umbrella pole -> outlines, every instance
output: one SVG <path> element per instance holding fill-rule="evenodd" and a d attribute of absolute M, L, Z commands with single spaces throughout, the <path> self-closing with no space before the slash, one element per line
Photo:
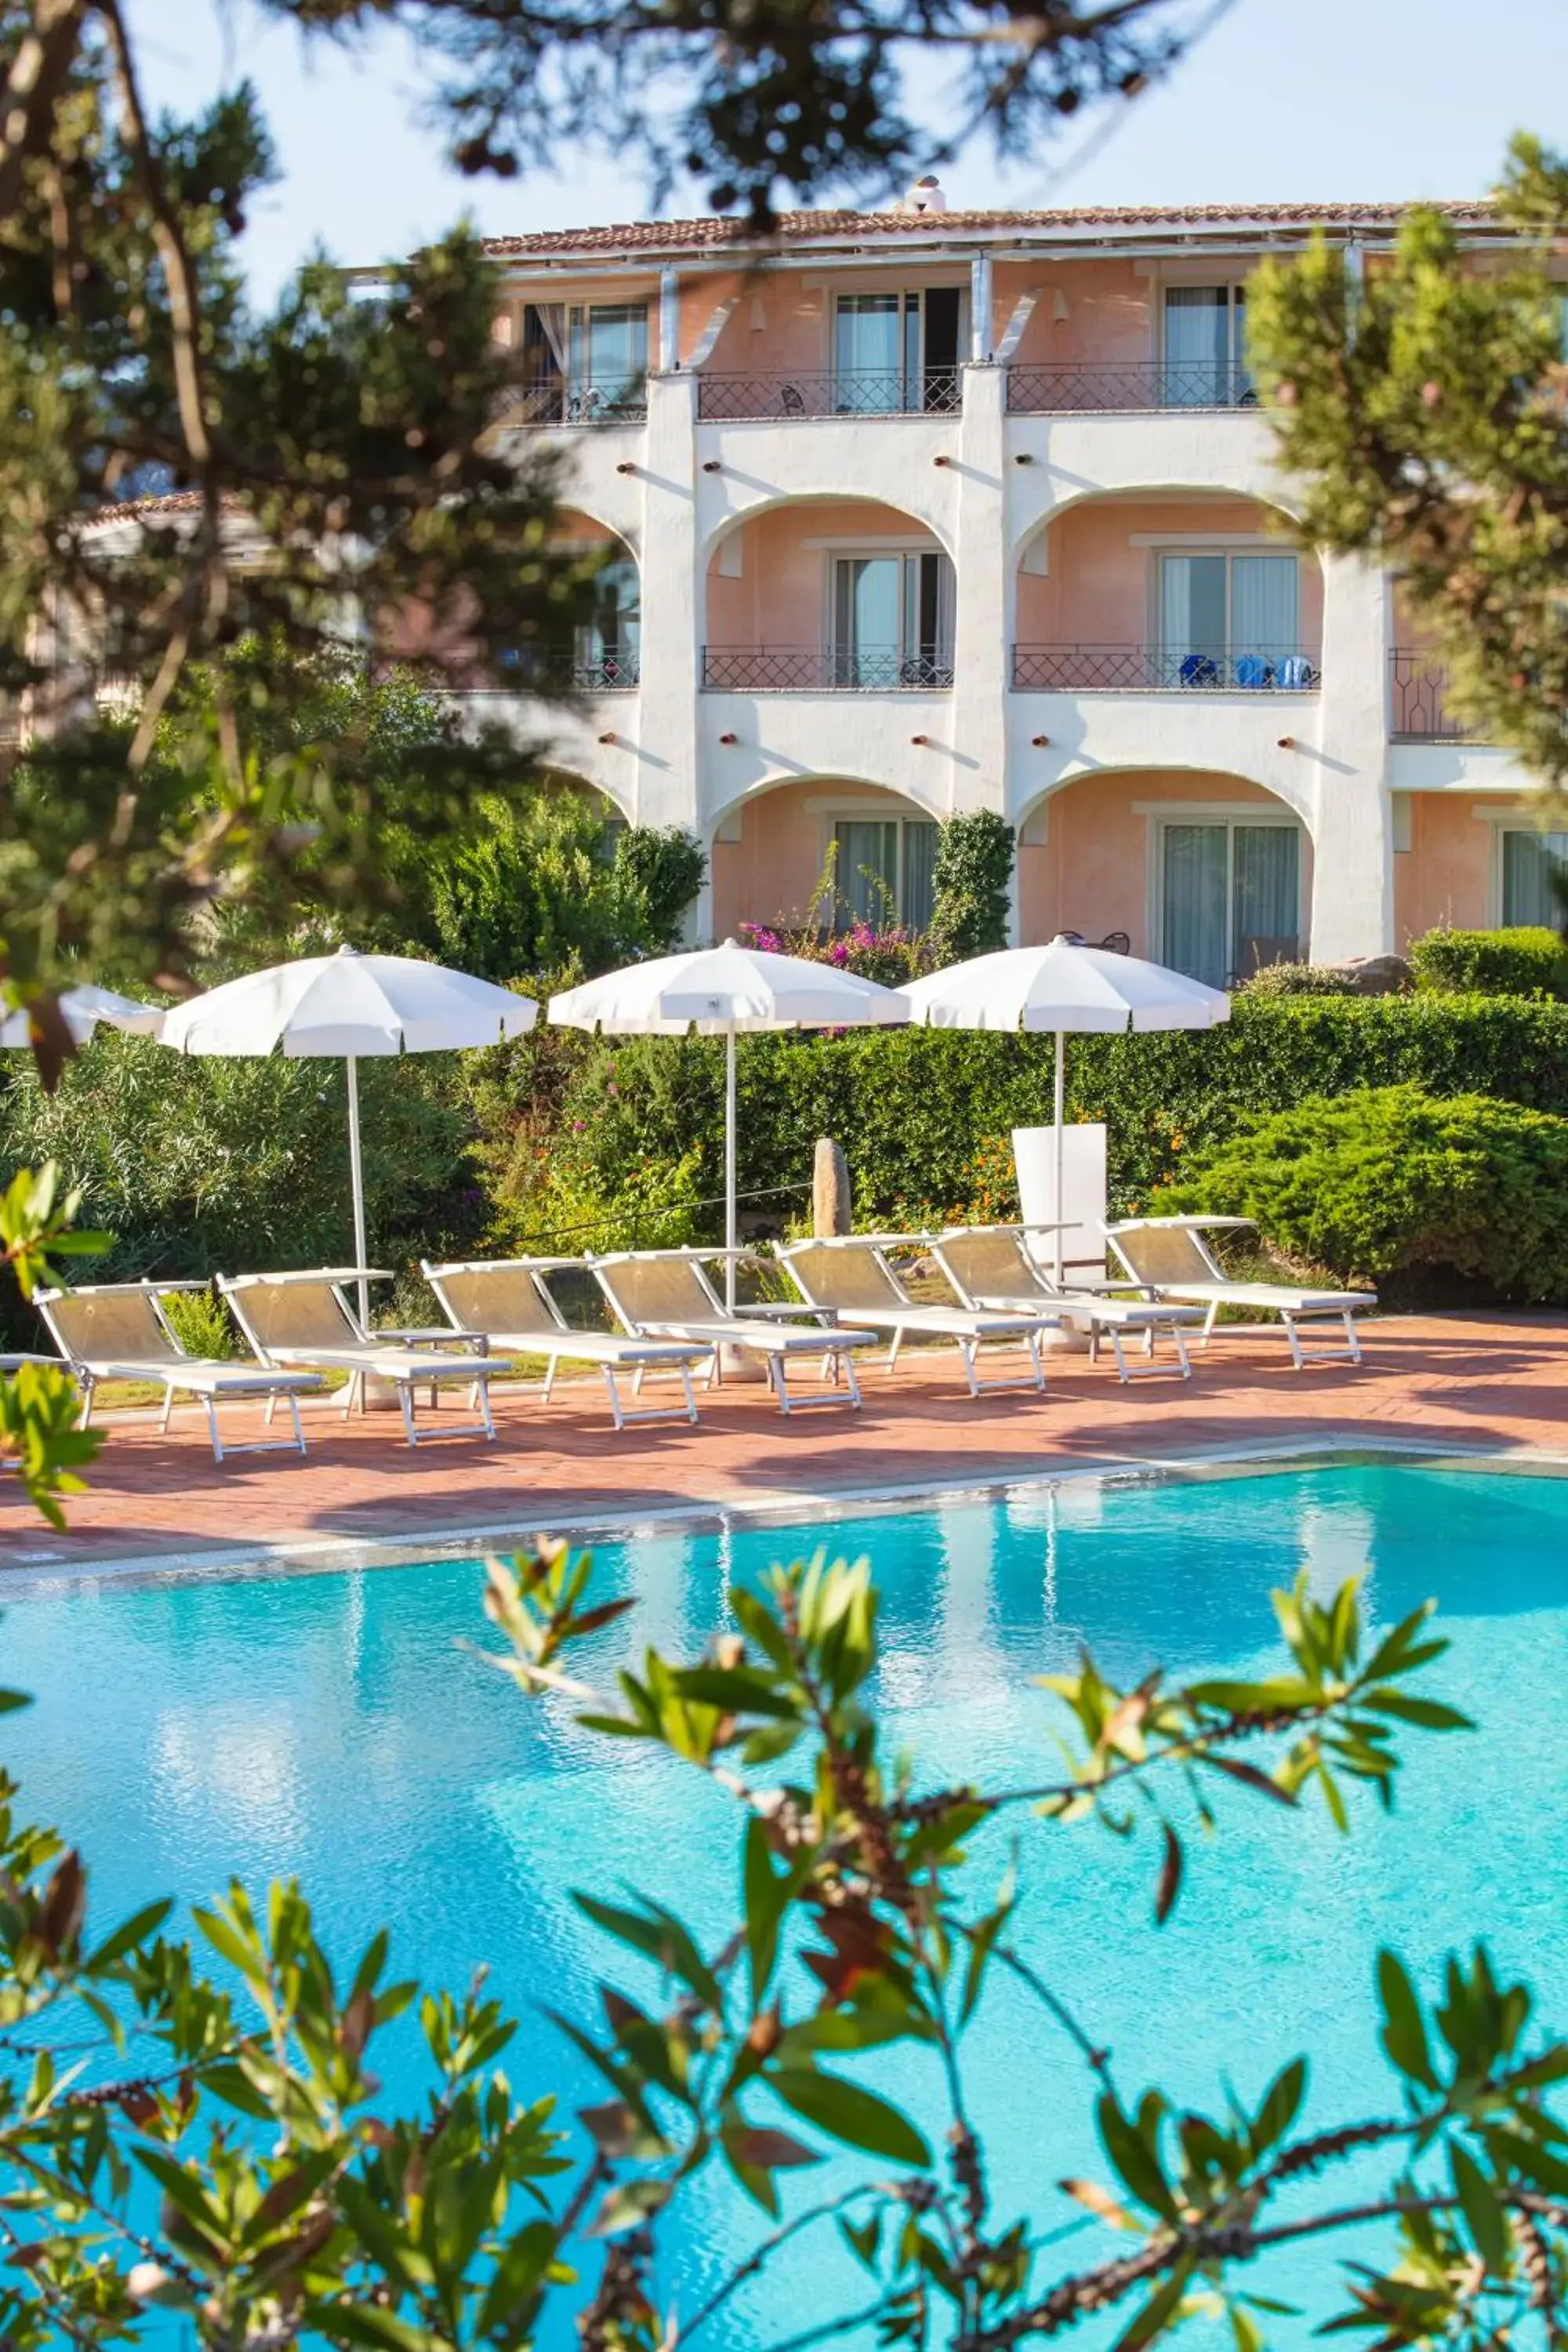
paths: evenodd
<path fill-rule="evenodd" d="M 1063 1277 L 1063 1207 L 1065 1087 L 1065 1033 L 1059 1029 L 1056 1033 L 1055 1083 L 1054 1093 L 1056 1181 L 1055 1185 L 1055 1279 L 1059 1289 Z"/>
<path fill-rule="evenodd" d="M 346 1058 L 349 1133 L 356 1266 L 363 1271 L 368 1264 L 357 1076 L 357 1058 L 352 1055 Z M 362 1272 L 357 1286 L 358 1311 L 362 1328 L 368 1330 L 368 1284 Z"/>
<path fill-rule="evenodd" d="M 736 1143 L 737 1107 L 737 1037 L 732 1026 L 726 1034 L 725 1140 L 726 1247 L 728 1254 L 725 1264 L 725 1297 L 728 1312 L 734 1313 L 736 1292 L 737 1202 Z"/>

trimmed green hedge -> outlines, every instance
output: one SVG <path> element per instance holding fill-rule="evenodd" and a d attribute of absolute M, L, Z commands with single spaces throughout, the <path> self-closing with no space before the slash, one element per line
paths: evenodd
<path fill-rule="evenodd" d="M 1275 998 L 1239 994 L 1229 1023 L 1213 1031 L 1068 1040 L 1068 1116 L 1108 1121 L 1112 1207 L 1121 1213 L 1237 1130 L 1242 1118 L 1364 1087 L 1415 1083 L 1442 1097 L 1480 1092 L 1539 1109 L 1568 1111 L 1568 1004 L 1499 997 Z M 1053 1039 L 923 1030 L 747 1038 L 740 1045 L 740 1173 L 742 1191 L 809 1182 L 814 1139 L 828 1133 L 845 1145 L 861 1221 L 926 1207 L 942 1213 L 971 1202 L 983 1147 L 1015 1126 L 1049 1122 Z M 565 1072 L 558 1121 L 598 1188 L 611 1198 L 650 1161 L 672 1165 L 698 1143 L 701 1195 L 721 1191 L 722 1046 L 703 1039 L 597 1042 Z M 490 1093 L 486 1124 L 526 1116 L 533 1054 L 552 1045 L 527 1041 L 506 1089 Z"/>
<path fill-rule="evenodd" d="M 1249 1217 L 1266 1241 L 1285 1256 L 1352 1281 L 1372 1281 L 1389 1304 L 1452 1297 L 1468 1287 L 1488 1297 L 1560 1305 L 1568 1302 L 1568 1118 L 1476 1094 L 1439 1099 L 1415 1085 L 1359 1090 L 1331 1101 L 1310 1101 L 1257 1122 L 1219 1148 L 1206 1164 L 1150 1203 L 1156 1213 L 1205 1212 Z"/>
<path fill-rule="evenodd" d="M 1419 989 L 1442 992 L 1568 997 L 1568 945 L 1556 931 L 1545 926 L 1474 931 L 1435 929 L 1413 944 L 1410 958 Z"/>

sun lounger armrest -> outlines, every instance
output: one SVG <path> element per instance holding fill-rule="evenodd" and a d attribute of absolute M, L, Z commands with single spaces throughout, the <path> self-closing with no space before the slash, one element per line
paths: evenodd
<path fill-rule="evenodd" d="M 803 1298 L 794 1300 L 749 1303 L 736 1311 L 745 1319 L 805 1320 L 830 1324 L 834 1321 L 836 1310 L 826 1307 L 812 1305 Z"/>

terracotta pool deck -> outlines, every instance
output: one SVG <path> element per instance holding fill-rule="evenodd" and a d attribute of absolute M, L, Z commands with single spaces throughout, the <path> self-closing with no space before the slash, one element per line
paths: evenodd
<path fill-rule="evenodd" d="M 548 1407 L 533 1389 L 496 1389 L 497 1444 L 467 1438 L 408 1450 L 395 1412 L 343 1421 L 338 1412 L 311 1408 L 305 1422 L 310 1452 L 212 1459 L 200 1415 L 181 1412 L 165 1437 L 148 1415 L 110 1417 L 110 1439 L 83 1494 L 68 1500 L 69 1532 L 57 1536 L 30 1511 L 10 1478 L 0 1483 L 0 1569 L 36 1572 L 199 1558 L 207 1566 L 279 1550 L 327 1560 L 347 1546 L 549 1529 L 568 1535 L 615 1516 L 802 1505 L 871 1490 L 976 1485 L 1123 1465 L 1163 1465 L 1234 1452 L 1371 1444 L 1568 1456 L 1568 1318 L 1482 1313 L 1383 1318 L 1366 1327 L 1367 1361 L 1293 1370 L 1279 1331 L 1221 1328 L 1191 1380 L 1120 1385 L 1109 1362 L 1053 1355 L 1047 1392 L 967 1397 L 954 1351 L 907 1354 L 893 1381 L 879 1370 L 865 1375 L 866 1410 L 781 1416 L 763 1389 L 745 1383 L 702 1395 L 700 1421 L 612 1430 L 599 1384 L 562 1386 Z M 234 1442 L 261 1435 L 258 1412 L 226 1408 L 223 1424 Z"/>

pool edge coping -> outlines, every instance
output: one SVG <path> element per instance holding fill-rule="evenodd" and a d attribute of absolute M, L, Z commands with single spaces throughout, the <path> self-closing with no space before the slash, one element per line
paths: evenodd
<path fill-rule="evenodd" d="M 1271 1439 L 1162 1455 L 1136 1455 L 1058 1466 L 1048 1471 L 879 1482 L 850 1488 L 797 1489 L 752 1499 L 734 1497 L 599 1511 L 574 1524 L 568 1538 L 575 1545 L 630 1541 L 659 1536 L 707 1533 L 772 1522 L 807 1527 L 837 1517 L 891 1515 L 909 1506 L 971 1505 L 1040 1494 L 1068 1485 L 1161 1483 L 1312 1466 L 1331 1468 L 1379 1460 L 1435 1468 L 1568 1477 L 1568 1454 L 1523 1445 L 1462 1445 L 1406 1436 L 1382 1438 L 1358 1433 L 1354 1437 Z M 37 1555 L 0 1569 L 0 1599 L 26 1600 L 58 1595 L 62 1589 L 106 1584 L 117 1587 L 292 1578 L 440 1563 L 525 1546 L 531 1538 L 514 1517 L 411 1534 L 284 1538 L 251 1548 L 215 1548 L 154 1556 L 144 1551 L 84 1561 Z"/>

